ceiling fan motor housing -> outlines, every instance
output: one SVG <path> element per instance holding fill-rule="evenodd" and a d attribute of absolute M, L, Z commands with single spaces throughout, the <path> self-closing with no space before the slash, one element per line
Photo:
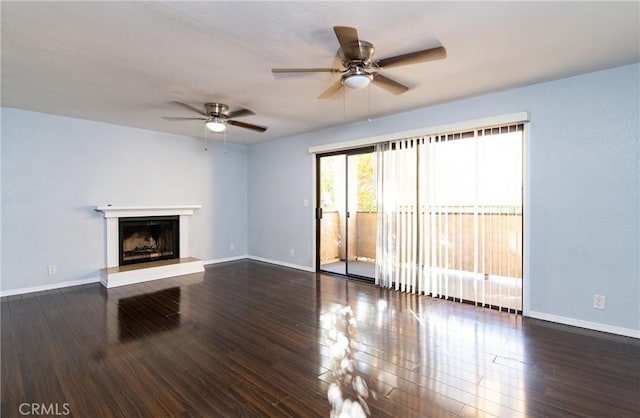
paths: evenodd
<path fill-rule="evenodd" d="M 368 42 L 359 40 L 354 42 L 351 42 L 338 51 L 339 56 L 345 68 L 350 68 L 354 66 L 369 67 L 374 53 L 374 45 Z"/>
<path fill-rule="evenodd" d="M 342 84 L 354 89 L 361 89 L 369 85 L 372 78 L 372 74 L 368 70 L 371 66 L 374 49 L 373 45 L 367 41 L 357 40 L 359 41 L 350 42 L 342 46 L 338 52 L 346 71 L 341 78 Z"/>
<path fill-rule="evenodd" d="M 227 112 L 228 106 L 218 103 L 207 103 L 204 105 L 206 114 L 207 112 L 208 118 L 205 122 L 205 126 L 211 131 L 216 133 L 220 133 L 225 131 L 228 118 L 225 113 Z"/>
<path fill-rule="evenodd" d="M 207 115 L 212 116 L 221 116 L 225 114 L 228 110 L 228 106 L 223 104 L 217 103 L 207 103 L 204 105 Z"/>

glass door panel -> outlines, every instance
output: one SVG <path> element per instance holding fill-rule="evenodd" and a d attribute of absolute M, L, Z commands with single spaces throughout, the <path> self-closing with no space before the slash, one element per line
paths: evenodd
<path fill-rule="evenodd" d="M 346 274 L 346 216 L 345 212 L 346 202 L 346 160 L 344 154 L 324 156 L 318 158 L 318 165 L 319 169 L 318 184 L 319 195 L 318 204 L 320 213 L 318 221 L 320 225 L 319 232 L 320 239 L 319 252 L 319 265 L 321 270 L 342 274 Z"/>
<path fill-rule="evenodd" d="M 347 217 L 348 221 L 347 242 L 347 274 L 373 279 L 375 275 L 375 268 L 377 219 L 374 168 L 375 164 L 373 152 L 359 154 L 347 155 L 347 171 L 348 175 L 347 188 Z"/>

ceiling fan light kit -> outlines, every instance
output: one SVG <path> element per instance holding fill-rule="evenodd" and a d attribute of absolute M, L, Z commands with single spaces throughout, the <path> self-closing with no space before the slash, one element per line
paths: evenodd
<path fill-rule="evenodd" d="M 446 51 L 444 47 L 439 47 L 416 51 L 374 61 L 373 57 L 375 49 L 372 43 L 359 39 L 356 28 L 341 26 L 334 26 L 334 31 L 340 46 L 338 50 L 338 55 L 342 63 L 342 69 L 334 68 L 273 68 L 271 73 L 302 73 L 319 72 L 342 73 L 340 80 L 336 82 L 324 91 L 318 98 L 322 99 L 332 97 L 343 85 L 353 89 L 361 89 L 367 87 L 370 83 L 396 95 L 402 94 L 410 88 L 379 73 L 384 69 L 415 64 L 446 58 Z"/>
<path fill-rule="evenodd" d="M 368 86 L 371 83 L 372 75 L 362 71 L 363 72 L 349 73 L 342 76 L 341 80 L 342 84 L 350 88 L 358 90 Z"/>
<path fill-rule="evenodd" d="M 220 133 L 225 131 L 226 129 L 226 123 L 219 118 L 215 117 L 214 119 L 209 121 L 205 122 L 205 126 L 211 131 L 215 133 Z"/>

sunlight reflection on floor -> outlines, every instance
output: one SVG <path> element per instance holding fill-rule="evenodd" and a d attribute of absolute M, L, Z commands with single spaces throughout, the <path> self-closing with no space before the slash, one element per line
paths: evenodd
<path fill-rule="evenodd" d="M 375 399 L 377 395 L 374 391 L 370 391 L 367 381 L 369 377 L 360 371 L 355 355 L 358 350 L 357 333 L 357 323 L 350 306 L 338 306 L 321 317 L 322 327 L 326 332 L 326 341 L 330 349 L 333 366 L 332 370 L 335 382 L 331 383 L 327 393 L 328 400 L 332 407 L 330 417 L 334 418 L 365 417 L 371 414 L 366 401 L 370 396 Z"/>

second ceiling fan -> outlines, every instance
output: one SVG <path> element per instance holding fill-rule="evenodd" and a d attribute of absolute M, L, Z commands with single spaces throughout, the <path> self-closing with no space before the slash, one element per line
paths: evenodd
<path fill-rule="evenodd" d="M 284 73 L 319 72 L 342 73 L 341 78 L 334 83 L 319 96 L 319 98 L 329 98 L 339 91 L 343 85 L 356 89 L 364 88 L 371 83 L 392 93 L 398 95 L 407 91 L 408 87 L 379 73 L 380 70 L 442 59 L 446 57 L 446 51 L 444 47 L 439 47 L 422 50 L 373 61 L 374 48 L 373 44 L 359 39 L 355 28 L 343 26 L 334 26 L 334 31 L 340 45 L 338 56 L 342 63 L 343 69 L 333 68 L 272 68 L 273 74 Z"/>
<path fill-rule="evenodd" d="M 171 103 L 181 106 L 201 115 L 201 117 L 163 117 L 163 119 L 170 121 L 188 121 L 197 120 L 204 121 L 206 128 L 215 133 L 220 133 L 226 131 L 227 124 L 259 132 L 265 132 L 268 128 L 236 120 L 235 118 L 255 115 L 254 112 L 248 109 L 241 108 L 235 111 L 229 112 L 229 107 L 221 103 L 208 103 L 204 104 L 204 110 L 199 109 L 188 104 L 177 101 Z"/>

